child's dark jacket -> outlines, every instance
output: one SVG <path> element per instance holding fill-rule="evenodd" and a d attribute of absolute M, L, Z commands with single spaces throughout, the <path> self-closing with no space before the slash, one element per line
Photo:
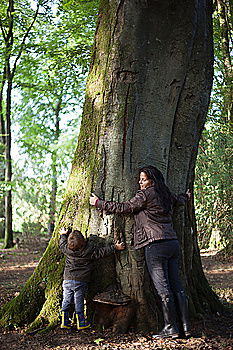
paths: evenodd
<path fill-rule="evenodd" d="M 107 256 L 114 252 L 115 248 L 114 244 L 108 246 L 97 248 L 91 243 L 87 240 L 87 244 L 84 248 L 77 251 L 73 251 L 67 248 L 67 244 L 68 238 L 66 234 L 62 234 L 60 237 L 60 242 L 59 247 L 66 257 L 66 261 L 64 270 L 64 274 L 63 276 L 64 280 L 73 280 L 89 282 L 90 280 L 90 276 L 94 266 L 93 267 L 94 260 Z"/>

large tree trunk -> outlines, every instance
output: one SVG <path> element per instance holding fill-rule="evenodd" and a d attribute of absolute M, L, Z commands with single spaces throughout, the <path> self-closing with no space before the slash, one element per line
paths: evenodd
<path fill-rule="evenodd" d="M 49 215 L 48 228 L 48 232 L 49 236 L 52 236 L 54 230 L 55 224 L 55 215 L 56 207 L 57 187 L 57 156 L 56 151 L 51 153 L 51 175 L 52 173 L 51 184 L 50 198 L 49 207 Z"/>
<path fill-rule="evenodd" d="M 61 287 L 61 267 L 57 244 L 57 233 L 59 226 L 64 225 L 80 229 L 86 235 L 95 234 L 104 238 L 124 238 L 127 244 L 127 248 L 112 265 L 108 264 L 102 265 L 98 283 L 93 284 L 90 292 L 102 291 L 110 284 L 116 284 L 127 294 L 138 302 L 136 325 L 137 329 L 155 329 L 158 318 L 158 313 L 152 288 L 145 267 L 142 250 L 136 251 L 131 247 L 133 219 L 129 216 L 121 217 L 97 212 L 88 205 L 89 196 L 92 191 L 106 200 L 125 200 L 130 198 L 137 190 L 138 168 L 148 163 L 157 166 L 163 173 L 172 191 L 178 193 L 192 187 L 194 179 L 194 169 L 199 139 L 206 115 L 211 87 L 213 54 L 212 45 L 211 8 L 209 1 L 202 0 L 189 2 L 161 0 L 156 1 L 116 0 L 111 1 L 103 0 L 101 5 L 91 68 L 87 84 L 86 99 L 80 135 L 66 194 L 54 236 L 31 281 L 39 286 L 41 279 L 39 270 L 47 277 L 48 285 L 44 286 L 46 299 L 41 312 L 30 328 L 40 327 L 43 322 L 51 324 L 55 319 L 54 310 L 49 307 L 58 303 L 54 291 Z M 192 314 L 219 310 L 221 306 L 217 298 L 211 290 L 203 274 L 196 238 L 196 229 L 193 204 L 175 214 L 175 227 L 182 245 L 183 256 L 182 262 L 186 288 L 189 298 Z M 6 309 L 14 320 L 14 305 L 19 305 L 19 301 L 28 307 L 27 290 L 30 285 L 29 281 L 18 301 L 14 299 Z M 26 322 L 22 316 L 18 323 Z M 8 320 L 5 312 L 4 324 Z M 107 273 L 111 269 L 116 273 Z M 59 260 L 55 261 L 53 254 Z"/>
<path fill-rule="evenodd" d="M 51 186 L 50 198 L 49 209 L 49 213 L 48 232 L 50 236 L 51 236 L 54 230 L 55 224 L 56 203 L 57 199 L 57 194 L 58 186 L 57 175 L 58 177 L 57 171 L 58 163 L 57 165 L 58 158 L 57 154 L 57 150 L 53 151 L 52 150 L 51 159 L 51 175 L 52 173 Z M 61 108 L 62 100 L 62 96 L 59 98 L 55 108 L 54 107 L 55 117 L 55 127 L 53 135 L 55 143 L 56 142 L 58 142 L 61 131 L 60 128 L 60 116 L 59 116 Z"/>

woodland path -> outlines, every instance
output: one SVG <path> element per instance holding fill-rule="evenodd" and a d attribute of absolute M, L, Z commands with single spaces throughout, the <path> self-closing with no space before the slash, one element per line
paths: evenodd
<path fill-rule="evenodd" d="M 233 350 L 233 256 L 226 258 L 214 251 L 201 251 L 203 267 L 209 282 L 227 307 L 227 312 L 223 315 L 210 316 L 206 319 L 196 320 L 192 322 L 193 330 L 193 337 L 189 339 L 169 340 L 162 340 L 154 341 L 149 334 L 142 334 L 131 332 L 124 335 L 113 335 L 109 329 L 102 332 L 93 329 L 80 332 L 63 330 L 58 327 L 46 334 L 37 334 L 31 335 L 25 334 L 23 329 L 8 330 L 0 329 L 0 349 L 4 350 L 8 349 L 43 350 L 92 350 L 141 349 L 162 349 L 166 350 L 175 349 L 229 350 Z M 17 295 L 24 284 L 35 268 L 47 245 L 49 239 L 38 237 L 24 237 L 17 248 L 9 250 L 4 250 L 0 249 L 0 306 Z"/>

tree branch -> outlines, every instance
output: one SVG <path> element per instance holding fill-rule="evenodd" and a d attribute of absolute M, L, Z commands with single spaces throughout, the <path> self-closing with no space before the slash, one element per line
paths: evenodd
<path fill-rule="evenodd" d="M 6 40 L 6 34 L 3 27 L 2 22 L 0 19 L 0 25 L 2 33 L 4 40 L 5 42 Z"/>
<path fill-rule="evenodd" d="M 22 43 L 21 43 L 19 52 L 15 60 L 12 71 L 12 76 L 13 78 L 17 65 L 17 63 L 22 53 L 25 43 L 26 40 L 36 20 L 39 10 L 40 5 L 38 2 L 37 7 L 37 8 L 32 21 L 25 34 L 23 38 Z"/>

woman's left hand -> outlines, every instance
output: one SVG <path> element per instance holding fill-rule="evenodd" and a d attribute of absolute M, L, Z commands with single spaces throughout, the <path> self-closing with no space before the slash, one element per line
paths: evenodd
<path fill-rule="evenodd" d="M 117 241 L 115 245 L 115 249 L 120 251 L 125 249 L 125 244 L 126 243 Z"/>
<path fill-rule="evenodd" d="M 96 202 L 99 198 L 94 194 L 92 193 L 90 197 L 89 203 L 91 204 L 89 205 L 95 206 Z"/>

